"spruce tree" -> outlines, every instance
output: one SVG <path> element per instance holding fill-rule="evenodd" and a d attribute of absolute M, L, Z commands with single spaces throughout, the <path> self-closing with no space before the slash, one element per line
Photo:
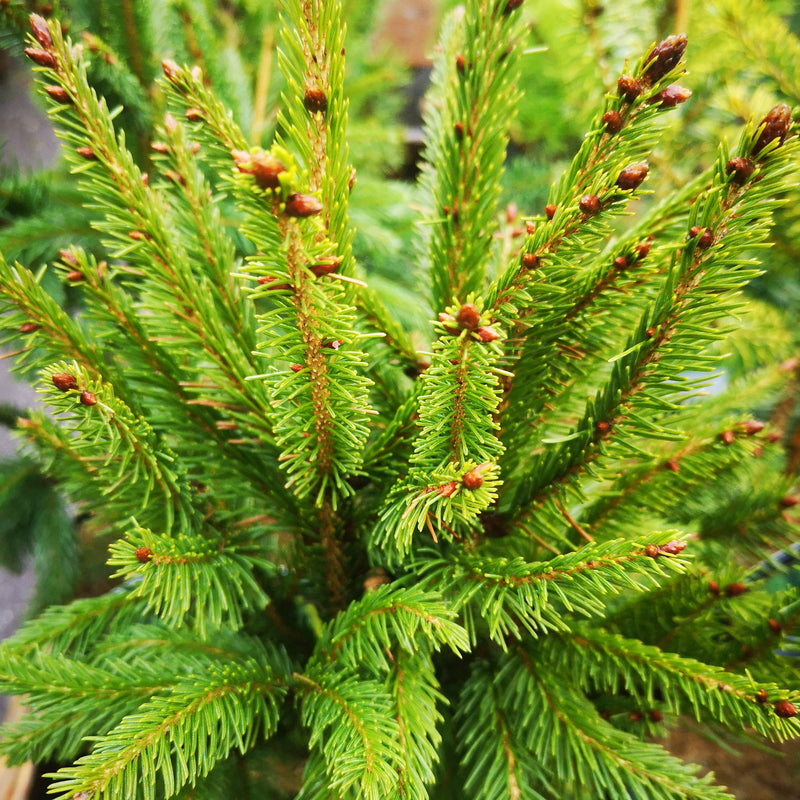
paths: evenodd
<path fill-rule="evenodd" d="M 0 689 L 25 696 L 27 717 L 4 732 L 2 750 L 12 761 L 57 759 L 53 793 L 74 798 L 509 798 L 724 798 L 732 795 L 652 741 L 665 721 L 687 713 L 714 731 L 780 740 L 797 735 L 800 683 L 790 655 L 800 610 L 792 569 L 771 553 L 793 542 L 794 475 L 782 451 L 797 388 L 794 366 L 767 358 L 734 322 L 749 306 L 741 291 L 759 272 L 752 254 L 766 245 L 774 213 L 796 180 L 798 147 L 789 106 L 781 103 L 745 126 L 735 147 L 720 143 L 713 166 L 627 221 L 650 176 L 648 161 L 669 116 L 685 102 L 685 35 L 671 35 L 628 64 L 599 104 L 590 128 L 543 210 L 523 209 L 524 230 L 507 232 L 498 206 L 508 133 L 520 100 L 520 62 L 526 41 L 519 0 L 471 0 L 444 23 L 428 101 L 417 251 L 408 255 L 432 321 L 426 331 L 409 331 L 390 285 L 377 292 L 355 258 L 347 200 L 358 188 L 348 153 L 344 26 L 339 4 L 322 0 L 287 0 L 281 36 L 282 101 L 270 147 L 252 146 L 200 68 L 165 59 L 160 83 L 169 111 L 155 127 L 155 164 L 145 175 L 106 101 L 87 79 L 89 49 L 74 45 L 56 22 L 34 15 L 28 50 L 108 259 L 65 241 L 57 262 L 35 273 L 0 260 L 0 325 L 18 371 L 35 379 L 45 406 L 18 423 L 24 447 L 82 513 L 82 535 L 108 537 L 114 589 L 44 610 L 0 649 Z M 80 299 L 80 313 L 69 314 L 44 289 L 53 270 Z M 703 391 L 726 363 L 729 389 L 712 395 Z"/>

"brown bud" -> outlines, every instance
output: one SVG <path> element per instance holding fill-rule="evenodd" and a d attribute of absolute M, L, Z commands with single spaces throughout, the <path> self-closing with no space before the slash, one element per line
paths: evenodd
<path fill-rule="evenodd" d="M 322 204 L 314 197 L 307 194 L 297 193 L 293 193 L 286 199 L 285 208 L 286 215 L 291 217 L 304 218 L 310 217 L 321 212 L 323 208 Z"/>
<path fill-rule="evenodd" d="M 619 132 L 623 125 L 622 119 L 619 113 L 613 110 L 609 110 L 603 115 L 602 120 L 605 126 L 606 132 L 610 134 L 615 134 Z"/>
<path fill-rule="evenodd" d="M 86 406 L 93 406 L 97 404 L 98 400 L 97 396 L 93 393 L 85 389 L 81 394 L 79 398 L 80 403 Z"/>
<path fill-rule="evenodd" d="M 351 170 L 350 176 L 348 182 L 348 189 L 351 193 L 356 181 L 357 173 L 355 168 L 353 167 Z"/>
<path fill-rule="evenodd" d="M 331 340 L 327 340 L 322 343 L 322 347 L 334 350 L 338 350 L 342 344 L 342 340 L 335 339 Z"/>
<path fill-rule="evenodd" d="M 455 481 L 451 481 L 441 486 L 436 489 L 436 493 L 440 496 L 445 497 L 451 497 L 457 491 L 458 487 L 458 483 Z"/>
<path fill-rule="evenodd" d="M 66 90 L 62 86 L 56 85 L 45 86 L 45 92 L 53 99 L 58 102 L 65 104 L 71 104 L 72 101 L 70 96 Z"/>
<path fill-rule="evenodd" d="M 597 422 L 595 428 L 596 432 L 601 436 L 607 434 L 611 429 L 612 425 L 608 421 L 602 420 Z"/>
<path fill-rule="evenodd" d="M 773 443 L 779 442 L 783 438 L 781 433 L 776 432 L 771 432 L 766 435 L 765 438 L 768 442 Z"/>
<path fill-rule="evenodd" d="M 660 710 L 654 709 L 650 711 L 648 715 L 651 721 L 655 723 L 659 723 L 663 721 L 665 715 Z"/>
<path fill-rule="evenodd" d="M 644 70 L 643 77 L 651 83 L 656 83 L 678 65 L 685 51 L 687 43 L 687 38 L 685 33 L 670 36 L 655 46 L 650 52 L 647 58 L 647 65 Z"/>
<path fill-rule="evenodd" d="M 538 256 L 532 253 L 524 252 L 521 256 L 521 263 L 523 268 L 531 270 L 536 269 L 540 266 L 540 260 Z"/>
<path fill-rule="evenodd" d="M 754 163 L 749 159 L 741 157 L 736 157 L 729 160 L 726 165 L 726 172 L 731 175 L 734 183 L 741 185 L 747 182 L 753 174 L 755 167 Z"/>
<path fill-rule="evenodd" d="M 768 700 L 768 696 L 766 690 L 762 688 L 757 691 L 755 695 L 755 701 L 760 704 L 765 704 Z"/>
<path fill-rule="evenodd" d="M 189 148 L 191 153 L 195 155 L 200 151 L 201 147 L 200 143 L 195 141 L 190 144 Z"/>
<path fill-rule="evenodd" d="M 718 596 L 720 592 L 719 583 L 713 580 L 708 582 L 709 592 L 713 595 Z"/>
<path fill-rule="evenodd" d="M 309 267 L 310 271 L 317 277 L 319 277 L 333 273 L 337 271 L 341 263 L 339 258 L 335 256 L 332 256 L 327 258 L 323 259 Z"/>
<path fill-rule="evenodd" d="M 618 256 L 613 260 L 614 265 L 618 270 L 622 270 L 626 269 L 629 265 L 628 260 L 625 256 Z"/>
<path fill-rule="evenodd" d="M 652 244 L 650 240 L 638 244 L 634 247 L 637 256 L 637 260 L 641 261 L 645 259 L 651 250 Z"/>
<path fill-rule="evenodd" d="M 254 154 L 246 151 L 233 150 L 232 154 L 240 172 L 253 175 L 256 183 L 261 189 L 277 189 L 281 186 L 279 176 L 286 171 L 285 165 L 270 153 L 260 150 Z M 298 214 L 293 216 L 302 216 Z"/>
<path fill-rule="evenodd" d="M 548 220 L 552 220 L 554 217 L 557 209 L 556 205 L 552 204 L 547 204 L 545 207 L 545 214 Z"/>
<path fill-rule="evenodd" d="M 588 216 L 596 215 L 600 210 L 600 203 L 599 198 L 595 195 L 587 194 L 580 198 L 578 205 L 581 211 Z"/>
<path fill-rule="evenodd" d="M 779 503 L 781 507 L 788 508 L 794 507 L 800 502 L 800 498 L 796 496 L 788 495 L 780 499 Z"/>
<path fill-rule="evenodd" d="M 174 183 L 180 185 L 186 185 L 186 181 L 185 177 L 181 175 L 177 172 L 173 170 L 165 170 L 163 174 L 165 178 Z"/>
<path fill-rule="evenodd" d="M 782 718 L 791 718 L 796 716 L 798 712 L 794 705 L 787 700 L 783 699 L 775 701 L 773 705 L 776 715 Z"/>
<path fill-rule="evenodd" d="M 659 546 L 659 550 L 663 553 L 670 555 L 676 555 L 682 552 L 687 547 L 686 543 L 680 540 L 673 540 L 663 545 Z"/>
<path fill-rule="evenodd" d="M 454 135 L 458 141 L 462 141 L 464 136 L 464 126 L 462 122 L 456 122 L 454 125 Z"/>
<path fill-rule="evenodd" d="M 128 233 L 128 237 L 136 241 L 146 241 L 151 239 L 150 235 L 142 231 L 138 230 L 133 230 Z"/>
<path fill-rule="evenodd" d="M 789 106 L 785 104 L 778 104 L 770 110 L 764 118 L 759 126 L 761 130 L 753 147 L 753 153 L 757 155 L 769 144 L 778 139 L 779 145 L 783 143 L 789 131 L 791 124 L 791 110 Z"/>
<path fill-rule="evenodd" d="M 644 554 L 648 557 L 653 558 L 657 558 L 660 553 L 658 546 L 654 544 L 647 544 L 644 549 Z"/>
<path fill-rule="evenodd" d="M 536 229 L 535 223 L 531 220 L 527 220 L 525 224 L 526 231 L 527 235 L 533 235 Z"/>
<path fill-rule="evenodd" d="M 692 93 L 690 90 L 677 84 L 671 84 L 657 94 L 655 98 L 663 108 L 671 108 L 683 103 L 691 97 Z"/>
<path fill-rule="evenodd" d="M 180 73 L 180 68 L 174 60 L 170 59 L 164 59 L 161 63 L 164 74 L 167 79 L 171 81 L 175 81 Z"/>
<path fill-rule="evenodd" d="M 147 187 L 149 184 L 149 177 L 148 173 L 142 173 L 141 176 L 141 182 L 143 186 Z"/>
<path fill-rule="evenodd" d="M 41 326 L 39 324 L 32 322 L 24 322 L 18 329 L 20 333 L 25 334 L 31 333 L 39 330 Z"/>
<path fill-rule="evenodd" d="M 480 465 L 464 474 L 462 481 L 464 487 L 469 490 L 478 490 L 483 484 L 483 478 L 481 473 L 485 465 Z"/>
<path fill-rule="evenodd" d="M 752 436 L 762 431 L 766 424 L 757 420 L 747 420 L 742 423 L 742 431 L 748 436 Z"/>
<path fill-rule="evenodd" d="M 64 263 L 74 267 L 78 267 L 78 261 L 75 255 L 70 251 L 66 249 L 59 249 L 59 256 Z"/>
<path fill-rule="evenodd" d="M 634 190 L 638 188 L 648 175 L 649 167 L 645 164 L 635 164 L 627 167 L 622 170 L 617 178 L 616 185 L 623 190 Z"/>
<path fill-rule="evenodd" d="M 725 587 L 725 592 L 728 597 L 737 597 L 743 594 L 748 592 L 748 587 L 744 584 L 740 582 L 736 582 L 730 584 Z"/>
<path fill-rule="evenodd" d="M 488 326 L 478 327 L 476 332 L 481 342 L 488 343 L 496 340 L 500 338 L 500 334 L 493 328 Z"/>
<path fill-rule="evenodd" d="M 142 546 L 135 549 L 135 556 L 137 560 L 141 563 L 146 563 L 152 559 L 152 552 L 150 548 Z"/>
<path fill-rule="evenodd" d="M 458 72 L 463 75 L 465 71 L 466 65 L 465 57 L 460 52 L 456 56 L 456 67 Z"/>
<path fill-rule="evenodd" d="M 381 586 L 389 583 L 389 577 L 383 568 L 377 568 L 370 573 L 363 582 L 364 592 L 367 593 L 374 591 Z"/>
<path fill-rule="evenodd" d="M 277 283 L 275 276 L 262 276 L 256 279 L 259 285 L 267 285 L 270 290 L 291 290 L 292 286 L 288 283 Z"/>
<path fill-rule="evenodd" d="M 506 223 L 510 225 L 513 224 L 517 217 L 519 212 L 516 203 L 511 202 L 506 205 L 505 211 L 505 215 Z"/>
<path fill-rule="evenodd" d="M 655 334 L 657 329 L 655 327 L 651 327 L 647 329 L 646 330 L 646 335 L 648 338 L 652 338 Z"/>
<path fill-rule="evenodd" d="M 444 323 L 444 328 L 447 333 L 453 335 L 459 335 L 459 329 L 454 325 L 449 325 L 446 323 L 456 323 L 455 317 L 448 313 L 444 312 L 440 312 L 438 315 L 438 320 L 442 323 Z"/>
<path fill-rule="evenodd" d="M 472 330 L 478 327 L 480 323 L 480 313 L 475 305 L 470 303 L 464 303 L 458 311 L 455 319 L 462 327 Z"/>
<path fill-rule="evenodd" d="M 726 431 L 723 431 L 719 436 L 720 439 L 724 444 L 729 445 L 733 443 L 735 439 L 735 433 L 730 430 Z"/>
<path fill-rule="evenodd" d="M 768 625 L 772 631 L 772 632 L 777 634 L 781 632 L 782 628 L 781 624 L 776 620 L 771 617 L 768 621 Z"/>
<path fill-rule="evenodd" d="M 53 47 L 53 42 L 47 21 L 42 17 L 36 14 L 30 14 L 29 19 L 30 25 L 34 36 L 38 43 L 43 47 L 49 49 Z"/>
<path fill-rule="evenodd" d="M 308 88 L 304 95 L 303 102 L 306 109 L 311 113 L 327 112 L 328 102 L 327 97 L 324 91 L 318 88 Z"/>
<path fill-rule="evenodd" d="M 675 473 L 678 473 L 680 469 L 679 462 L 673 459 L 671 459 L 666 462 L 666 468 Z"/>
<path fill-rule="evenodd" d="M 304 366 L 300 364 L 291 364 L 290 367 L 291 371 L 295 373 L 298 373 L 304 370 Z"/>
<path fill-rule="evenodd" d="M 72 283 L 76 283 L 82 281 L 84 278 L 84 274 L 79 270 L 73 270 L 68 272 L 66 276 L 66 280 Z"/>
<path fill-rule="evenodd" d="M 82 146 L 77 148 L 76 149 L 76 153 L 82 157 L 87 160 L 97 160 L 97 156 L 94 150 L 91 146 Z"/>
<path fill-rule="evenodd" d="M 57 60 L 55 55 L 45 50 L 29 47 L 24 50 L 26 56 L 36 64 L 43 67 L 50 68 L 54 68 L 57 64 Z"/>
<path fill-rule="evenodd" d="M 641 713 L 638 711 L 633 711 L 629 713 L 629 720 L 633 722 L 637 722 L 641 721 L 642 717 Z"/>
<path fill-rule="evenodd" d="M 524 0 L 507 0 L 506 4 L 504 8 L 504 14 L 509 14 L 523 5 Z"/>
<path fill-rule="evenodd" d="M 627 75 L 623 75 L 618 79 L 617 86 L 618 95 L 625 98 L 628 103 L 633 102 L 642 92 L 641 84 L 634 77 Z"/>
<path fill-rule="evenodd" d="M 75 390 L 79 387 L 75 376 L 69 373 L 54 373 L 51 379 L 54 386 L 61 391 L 64 392 Z"/>

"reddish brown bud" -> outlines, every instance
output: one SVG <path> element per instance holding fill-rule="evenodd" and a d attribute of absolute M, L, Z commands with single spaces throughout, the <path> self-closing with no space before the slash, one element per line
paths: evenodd
<path fill-rule="evenodd" d="M 141 176 L 141 182 L 143 186 L 147 187 L 149 184 L 149 177 L 148 173 L 142 173 Z"/>
<path fill-rule="evenodd" d="M 455 319 L 462 327 L 472 330 L 478 327 L 480 323 L 480 313 L 475 305 L 470 303 L 464 303 L 458 311 Z"/>
<path fill-rule="evenodd" d="M 768 625 L 774 634 L 780 633 L 782 629 L 781 624 L 777 620 L 770 618 L 768 621 Z"/>
<path fill-rule="evenodd" d="M 800 498 L 796 496 L 788 495 L 780 499 L 779 503 L 781 507 L 788 508 L 794 507 L 800 503 Z"/>
<path fill-rule="evenodd" d="M 53 99 L 58 102 L 65 104 L 71 104 L 72 101 L 70 96 L 66 90 L 62 86 L 56 85 L 45 86 L 45 92 Z"/>
<path fill-rule="evenodd" d="M 59 256 L 64 263 L 74 267 L 78 267 L 78 261 L 75 255 L 70 251 L 66 249 L 59 249 Z"/>
<path fill-rule="evenodd" d="M 446 497 L 451 497 L 457 491 L 458 487 L 458 483 L 455 481 L 451 481 L 437 488 L 436 489 L 436 493 L 441 496 Z"/>
<path fill-rule="evenodd" d="M 271 154 L 262 150 L 255 153 L 233 149 L 232 155 L 239 171 L 243 173 L 253 175 L 256 183 L 261 189 L 277 189 L 281 186 L 279 177 L 286 169 L 285 165 Z M 293 215 L 289 216 L 303 216 L 299 214 Z"/>
<path fill-rule="evenodd" d="M 650 252 L 652 245 L 651 241 L 647 241 L 642 243 L 637 244 L 634 249 L 635 249 L 637 260 L 640 261 L 644 260 Z"/>
<path fill-rule="evenodd" d="M 76 153 L 82 157 L 87 160 L 97 160 L 97 156 L 94 150 L 91 146 L 82 146 L 77 148 L 76 149 Z"/>
<path fill-rule="evenodd" d="M 648 55 L 647 62 L 643 75 L 645 79 L 651 83 L 656 83 L 678 65 L 685 51 L 687 43 L 686 33 L 682 33 L 668 37 L 653 48 Z"/>
<path fill-rule="evenodd" d="M 654 709 L 649 712 L 649 717 L 652 722 L 657 723 L 662 722 L 664 718 L 664 714 L 660 710 Z"/>
<path fill-rule="evenodd" d="M 34 36 L 38 43 L 43 47 L 49 49 L 53 47 L 53 42 L 47 21 L 42 17 L 36 14 L 30 14 L 29 19 L 30 25 Z"/>
<path fill-rule="evenodd" d="M 500 334 L 493 328 L 488 326 L 478 327 L 476 332 L 481 342 L 488 343 L 496 340 L 500 338 Z"/>
<path fill-rule="evenodd" d="M 269 290 L 291 290 L 292 286 L 287 283 L 276 283 L 277 279 L 273 276 L 262 276 L 257 279 L 257 283 L 260 285 L 268 285 Z"/>
<path fill-rule="evenodd" d="M 199 151 L 200 151 L 201 147 L 200 143 L 195 141 L 190 144 L 189 148 L 192 154 L 196 155 Z"/>
<path fill-rule="evenodd" d="M 314 197 L 307 194 L 297 193 L 293 193 L 286 199 L 285 208 L 285 212 L 287 216 L 301 218 L 305 218 L 313 216 L 321 212 L 323 208 L 322 204 Z"/>
<path fill-rule="evenodd" d="M 723 431 L 719 436 L 720 439 L 724 444 L 729 445 L 733 443 L 735 439 L 735 433 L 729 430 L 727 431 Z"/>
<path fill-rule="evenodd" d="M 626 269 L 629 265 L 628 260 L 625 256 L 618 256 L 613 260 L 614 265 L 618 270 L 622 270 Z"/>
<path fill-rule="evenodd" d="M 719 583 L 713 580 L 708 582 L 709 592 L 713 595 L 718 596 L 720 592 Z"/>
<path fill-rule="evenodd" d="M 552 220 L 556 213 L 557 207 L 553 204 L 547 204 L 545 207 L 545 214 L 548 220 Z"/>
<path fill-rule="evenodd" d="M 657 329 L 655 327 L 651 327 L 647 329 L 646 330 L 646 335 L 648 338 L 652 338 L 655 334 Z"/>
<path fill-rule="evenodd" d="M 607 434 L 611 429 L 612 425 L 608 421 L 602 420 L 597 422 L 595 428 L 596 432 L 601 436 Z"/>
<path fill-rule="evenodd" d="M 84 274 L 79 270 L 71 270 L 66 276 L 67 281 L 74 283 L 81 282 L 84 278 Z"/>
<path fill-rule="evenodd" d="M 675 473 L 678 473 L 680 469 L 679 462 L 673 459 L 671 459 L 666 462 L 666 468 Z"/>
<path fill-rule="evenodd" d="M 748 436 L 752 436 L 762 431 L 766 424 L 757 420 L 747 420 L 742 423 L 743 432 Z"/>
<path fill-rule="evenodd" d="M 762 688 L 757 691 L 755 695 L 755 701 L 760 704 L 765 704 L 768 700 L 768 696 L 766 690 Z"/>
<path fill-rule="evenodd" d="M 85 389 L 81 394 L 79 398 L 80 403 L 86 406 L 93 406 L 97 404 L 98 400 L 97 396 L 93 393 Z"/>
<path fill-rule="evenodd" d="M 648 175 L 649 167 L 645 164 L 635 164 L 627 167 L 622 170 L 617 178 L 616 185 L 623 190 L 634 190 L 638 188 Z"/>
<path fill-rule="evenodd" d="M 606 132 L 610 134 L 615 134 L 619 132 L 623 125 L 622 119 L 619 113 L 613 110 L 609 110 L 603 115 L 602 120 L 605 126 Z"/>
<path fill-rule="evenodd" d="M 27 322 L 20 325 L 19 329 L 18 329 L 20 333 L 25 334 L 31 333 L 39 330 L 41 326 L 39 324 L 32 322 Z"/>
<path fill-rule="evenodd" d="M 596 215 L 600 210 L 600 203 L 599 198 L 595 195 L 587 194 L 580 198 L 578 205 L 581 211 L 588 216 Z"/>
<path fill-rule="evenodd" d="M 633 711 L 629 713 L 629 720 L 633 722 L 638 722 L 642 720 L 642 714 L 638 711 Z"/>
<path fill-rule="evenodd" d="M 533 235 L 536 229 L 536 226 L 534 222 L 528 219 L 525 224 L 526 232 L 529 235 Z"/>
<path fill-rule="evenodd" d="M 26 56 L 36 64 L 43 67 L 49 68 L 53 68 L 57 65 L 57 60 L 54 54 L 42 49 L 29 47 L 24 50 Z"/>
<path fill-rule="evenodd" d="M 145 241 L 151 239 L 150 235 L 142 231 L 138 230 L 133 230 L 128 233 L 128 237 L 136 241 Z"/>
<path fill-rule="evenodd" d="M 531 270 L 536 269 L 540 266 L 540 260 L 538 256 L 532 253 L 524 252 L 521 256 L 521 263 L 523 268 Z"/>
<path fill-rule="evenodd" d="M 742 157 L 736 157 L 729 160 L 726 165 L 726 172 L 731 175 L 734 183 L 741 185 L 747 182 L 753 174 L 755 167 L 754 163 L 749 159 Z"/>
<path fill-rule="evenodd" d="M 655 98 L 663 108 L 671 108 L 683 103 L 691 97 L 692 93 L 690 90 L 677 84 L 671 84 L 657 94 Z"/>
<path fill-rule="evenodd" d="M 356 181 L 357 173 L 355 168 L 353 167 L 351 170 L 350 176 L 348 182 L 348 189 L 351 193 Z"/>
<path fill-rule="evenodd" d="M 775 432 L 770 432 L 764 437 L 768 442 L 773 443 L 779 442 L 783 438 L 781 433 Z"/>
<path fill-rule="evenodd" d="M 523 5 L 524 0 L 508 0 L 504 8 L 504 14 L 509 14 Z"/>
<path fill-rule="evenodd" d="M 736 597 L 740 596 L 748 591 L 748 587 L 744 584 L 740 582 L 736 582 L 730 584 L 725 587 L 725 592 L 728 597 Z"/>
<path fill-rule="evenodd" d="M 632 102 L 641 94 L 642 90 L 641 84 L 634 77 L 627 75 L 622 75 L 618 80 L 617 85 L 618 95 L 625 98 L 628 103 Z"/>
<path fill-rule="evenodd" d="M 337 271 L 341 263 L 339 258 L 335 256 L 331 256 L 318 262 L 309 267 L 310 271 L 317 277 L 319 277 L 333 273 Z"/>
<path fill-rule="evenodd" d="M 781 144 L 785 141 L 791 125 L 791 108 L 785 104 L 777 104 L 764 118 L 760 126 L 761 131 L 753 147 L 753 153 L 758 156 L 766 146 L 776 140 Z"/>
<path fill-rule="evenodd" d="M 462 481 L 464 487 L 469 490 L 478 490 L 483 484 L 483 478 L 481 473 L 485 465 L 480 465 L 464 474 Z"/>
<path fill-rule="evenodd" d="M 180 73 L 180 68 L 174 60 L 170 59 L 164 59 L 161 63 L 164 74 L 167 79 L 171 81 L 175 81 Z"/>
<path fill-rule="evenodd" d="M 342 340 L 335 339 L 333 340 L 329 340 L 322 343 L 322 347 L 334 350 L 338 350 L 342 344 Z"/>
<path fill-rule="evenodd" d="M 456 67 L 458 72 L 463 75 L 465 71 L 466 67 L 466 61 L 464 55 L 460 53 L 456 55 Z"/>
<path fill-rule="evenodd" d="M 697 240 L 697 248 L 701 250 L 705 250 L 713 244 L 714 236 L 711 230 L 707 229 L 700 229 L 695 226 L 692 230 L 696 229 L 699 233 Z"/>
<path fill-rule="evenodd" d="M 686 543 L 679 540 L 673 540 L 659 547 L 659 550 L 663 553 L 670 555 L 676 555 L 682 552 L 686 547 Z"/>
<path fill-rule="evenodd" d="M 176 184 L 181 185 L 186 185 L 186 179 L 181 175 L 177 172 L 173 170 L 165 170 L 163 174 L 165 178 Z"/>
<path fill-rule="evenodd" d="M 323 90 L 318 88 L 308 88 L 304 95 L 303 102 L 306 109 L 311 113 L 327 112 L 328 103 L 327 96 Z"/>
<path fill-rule="evenodd" d="M 184 115 L 187 120 L 195 122 L 204 120 L 204 115 L 201 109 L 196 107 L 189 107 L 184 113 Z"/>
<path fill-rule="evenodd" d="M 513 224 L 517 217 L 519 212 L 516 203 L 511 202 L 506 205 L 505 211 L 505 215 L 506 223 L 509 225 Z"/>
<path fill-rule="evenodd" d="M 146 563 L 152 559 L 152 552 L 150 548 L 143 546 L 135 549 L 135 556 L 137 560 L 141 563 Z"/>
<path fill-rule="evenodd" d="M 794 705 L 787 700 L 783 699 L 775 701 L 773 705 L 776 715 L 782 718 L 791 718 L 796 716 L 798 712 Z"/>
<path fill-rule="evenodd" d="M 290 367 L 291 371 L 295 373 L 298 373 L 304 370 L 304 366 L 300 364 L 291 364 Z"/>
<path fill-rule="evenodd" d="M 69 373 L 54 373 L 51 379 L 54 386 L 60 391 L 65 392 L 75 390 L 79 387 L 75 376 Z"/>
<path fill-rule="evenodd" d="M 654 544 L 647 544 L 644 549 L 644 554 L 648 557 L 653 558 L 657 558 L 660 553 L 658 546 Z"/>

